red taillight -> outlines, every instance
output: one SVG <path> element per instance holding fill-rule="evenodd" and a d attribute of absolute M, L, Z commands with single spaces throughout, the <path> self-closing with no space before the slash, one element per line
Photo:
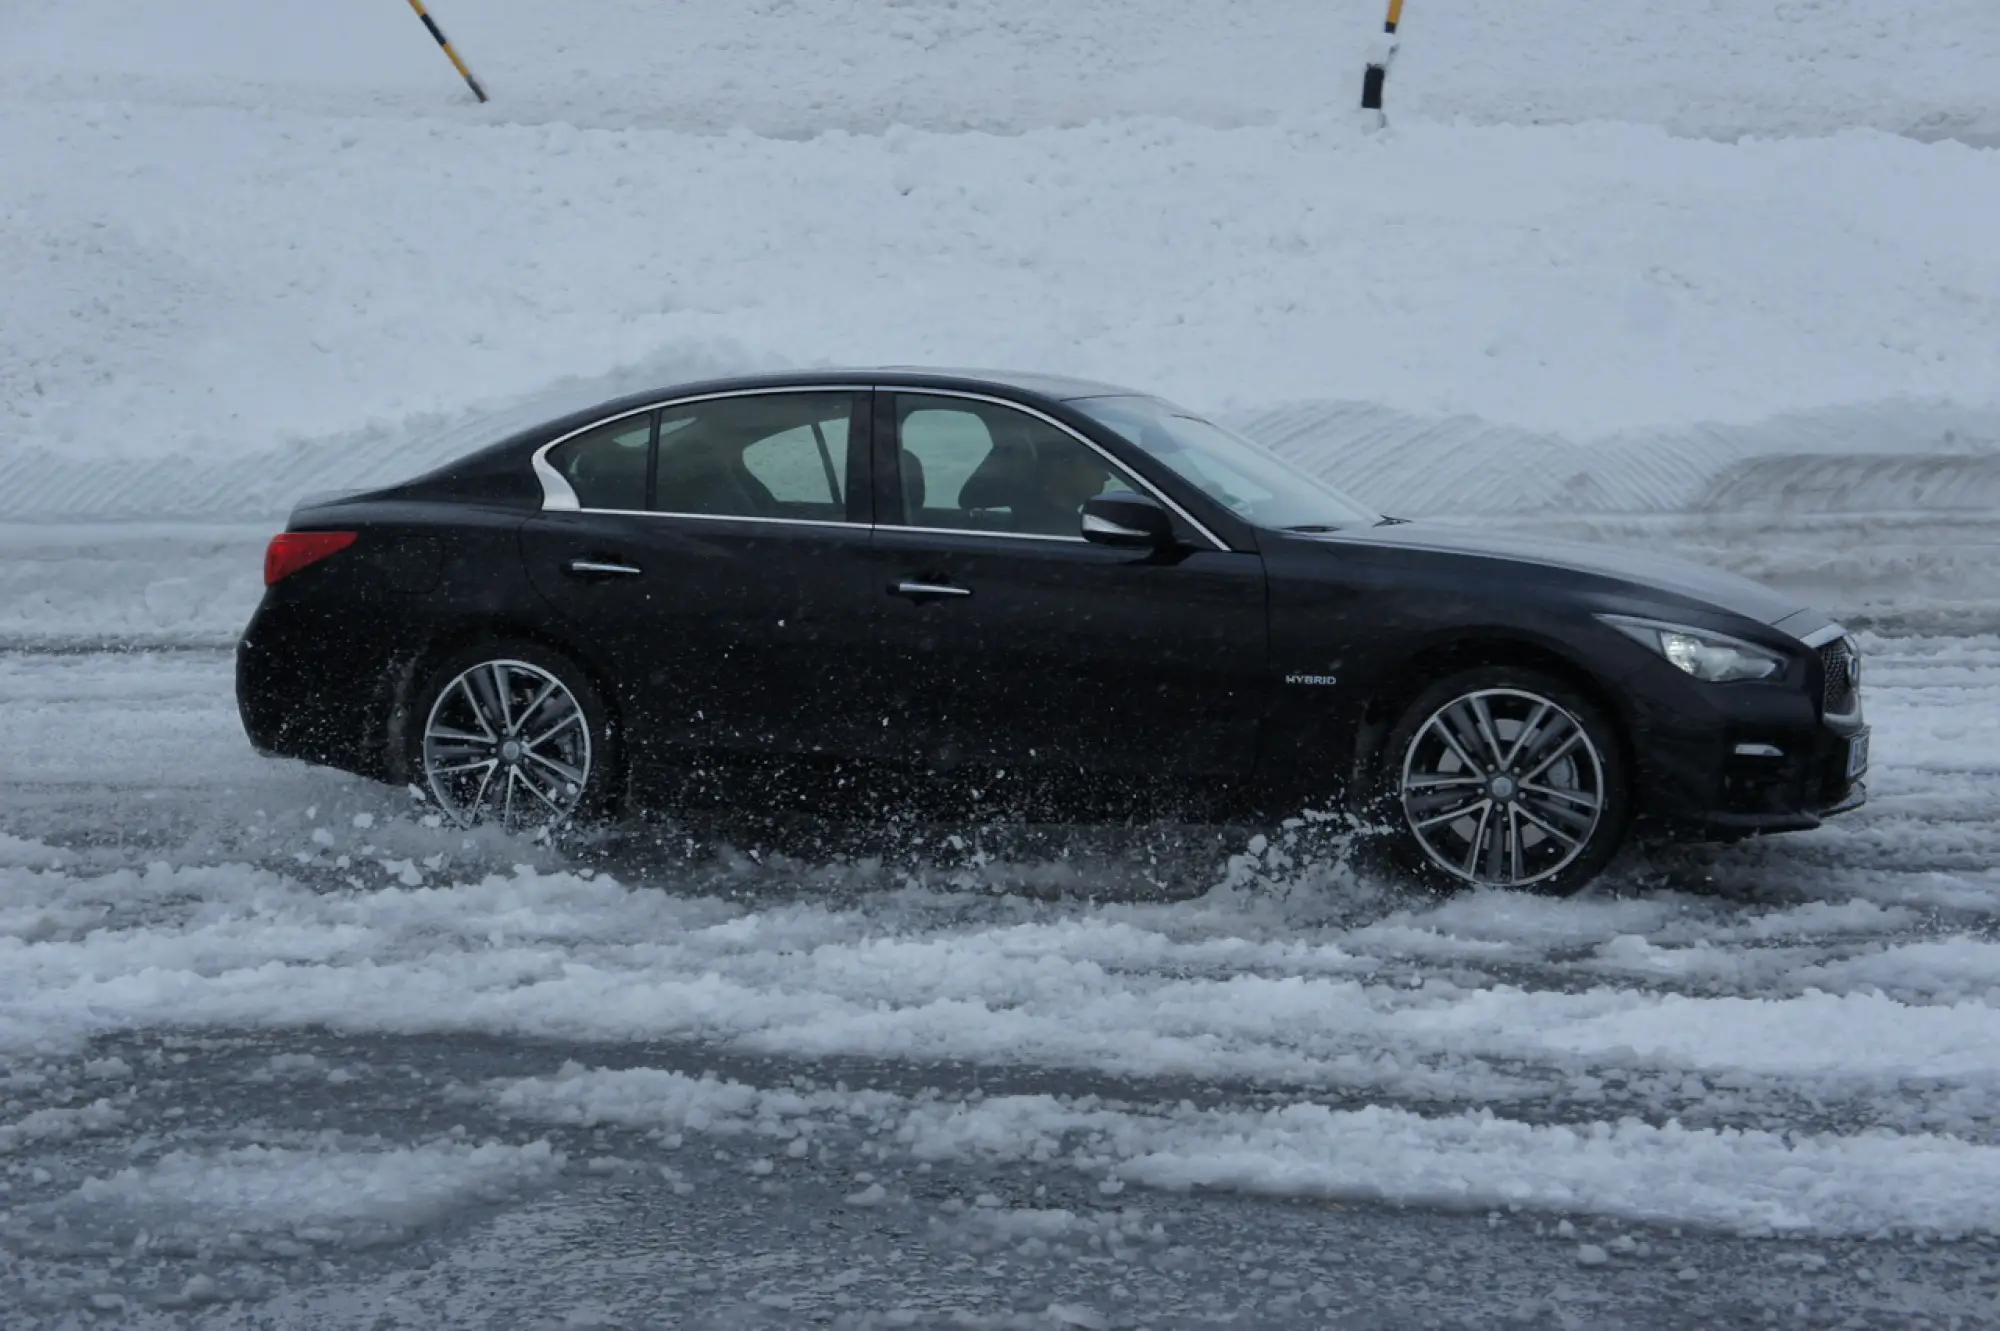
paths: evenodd
<path fill-rule="evenodd" d="M 310 531 L 306 532 L 284 532 L 273 537 L 266 550 L 264 565 L 264 583 L 268 587 L 297 571 L 347 548 L 357 540 L 357 534 L 349 531 Z"/>

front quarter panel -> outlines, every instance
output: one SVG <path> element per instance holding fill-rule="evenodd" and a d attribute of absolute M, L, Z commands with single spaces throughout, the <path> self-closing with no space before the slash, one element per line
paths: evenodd
<path fill-rule="evenodd" d="M 1323 800 L 1350 780 L 1358 760 L 1366 760 L 1373 731 L 1392 724 L 1409 698 L 1454 657 L 1472 665 L 1485 653 L 1554 664 L 1593 683 L 1623 724 L 1630 721 L 1616 687 L 1622 673 L 1643 665 L 1644 649 L 1604 654 L 1610 632 L 1595 622 L 1559 573 L 1451 554 L 1273 535 L 1264 543 L 1270 587 L 1273 703 L 1263 744 L 1265 775 L 1276 787 L 1306 801 Z M 1437 666 L 1421 676 L 1412 665 L 1429 661 Z"/>
<path fill-rule="evenodd" d="M 1264 740 L 1265 774 L 1281 790 L 1322 809 L 1333 790 L 1370 770 L 1389 731 L 1424 685 L 1457 667 L 1504 663 L 1550 670 L 1595 698 L 1622 732 L 1640 824 L 1674 835 L 1804 827 L 1853 798 L 1839 770 L 1847 738 L 1861 722 L 1834 723 L 1821 715 L 1818 658 L 1789 632 L 1659 589 L 1572 568 L 1364 541 L 1302 540 L 1275 535 L 1265 544 L 1270 586 L 1274 702 Z M 1787 669 L 1772 679 L 1721 684 L 1699 681 L 1595 616 L 1609 612 L 1695 625 L 1759 643 L 1788 657 Z M 1745 750 L 1783 755 L 1768 761 L 1744 757 Z"/>

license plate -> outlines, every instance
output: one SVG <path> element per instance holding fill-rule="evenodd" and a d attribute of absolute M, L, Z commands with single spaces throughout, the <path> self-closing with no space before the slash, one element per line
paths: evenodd
<path fill-rule="evenodd" d="M 1846 778 L 1851 781 L 1864 773 L 1868 769 L 1870 732 L 1864 731 L 1850 738 L 1848 742 L 1846 765 Z"/>

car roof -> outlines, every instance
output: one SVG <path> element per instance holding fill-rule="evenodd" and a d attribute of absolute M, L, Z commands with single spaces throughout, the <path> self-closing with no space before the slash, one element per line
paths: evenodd
<path fill-rule="evenodd" d="M 604 418 L 673 398 L 771 388 L 823 385 L 831 387 L 874 386 L 947 389 L 969 392 L 989 392 L 1016 400 L 1058 402 L 1105 396 L 1144 396 L 1140 391 L 1086 379 L 1036 372 L 907 366 L 796 369 L 685 382 L 628 394 L 569 413 L 530 432 L 552 429 L 559 433 L 594 419 Z"/>
<path fill-rule="evenodd" d="M 1104 382 L 1043 372 L 982 368 L 892 365 L 867 367 L 819 367 L 749 375 L 667 387 L 654 396 L 748 388 L 823 384 L 954 388 L 971 391 L 999 389 L 1007 396 L 1029 396 L 1061 401 L 1093 397 L 1138 395 L 1138 391 Z"/>
<path fill-rule="evenodd" d="M 955 384 L 976 384 L 1004 387 L 1060 401 L 1107 396 L 1142 396 L 1141 391 L 1100 381 L 1041 372 L 969 368 L 934 368 L 915 366 L 889 366 L 866 372 L 877 376 L 894 375 L 899 383 L 907 379 L 951 381 Z"/>

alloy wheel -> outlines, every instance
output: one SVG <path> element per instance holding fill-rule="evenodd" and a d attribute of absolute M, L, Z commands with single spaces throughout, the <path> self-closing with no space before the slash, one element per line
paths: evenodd
<path fill-rule="evenodd" d="M 1406 823 L 1425 857 L 1440 870 L 1463 881 L 1487 886 L 1524 887 L 1555 877 L 1585 852 L 1606 813 L 1606 784 L 1604 759 L 1580 718 L 1553 700 L 1522 689 L 1497 688 L 1472 691 L 1443 704 L 1416 731 L 1405 751 L 1400 789 Z"/>
<path fill-rule="evenodd" d="M 520 660 L 495 660 L 472 665 L 446 684 L 432 704 L 423 732 L 422 763 L 430 793 L 446 813 L 462 826 L 493 820 L 508 828 L 561 825 L 572 816 L 584 795 L 591 774 L 592 752 L 589 722 L 576 696 L 559 678 L 542 667 Z"/>

